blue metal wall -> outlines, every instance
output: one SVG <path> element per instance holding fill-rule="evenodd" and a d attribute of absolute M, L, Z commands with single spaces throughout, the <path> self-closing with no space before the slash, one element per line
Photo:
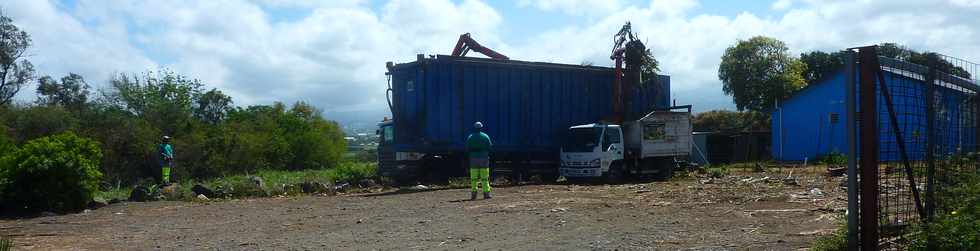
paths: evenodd
<path fill-rule="evenodd" d="M 841 70 L 820 82 L 812 84 L 785 102 L 772 113 L 772 154 L 775 159 L 789 161 L 813 160 L 834 152 L 847 153 L 846 131 L 845 72 Z M 914 160 L 920 160 L 925 157 L 926 141 L 926 112 L 924 102 L 927 86 L 924 81 L 888 71 L 884 71 L 885 81 L 891 92 L 898 122 L 898 126 L 902 132 L 909 157 Z M 936 143 L 941 151 L 950 153 L 960 150 L 971 151 L 976 145 L 975 128 L 958 126 L 956 121 L 969 121 L 964 116 L 963 106 L 972 94 L 944 87 L 934 86 L 942 98 L 936 102 L 943 105 L 937 108 L 946 121 L 937 125 L 947 127 L 940 129 L 943 137 L 937 139 Z M 890 125 L 889 117 L 884 105 L 884 99 L 878 93 L 880 138 L 882 146 L 895 146 L 897 141 Z M 894 148 L 882 147 L 880 158 L 887 161 L 899 160 L 900 156 Z M 837 113 L 840 120 L 836 123 L 830 123 L 830 113 Z"/>
<path fill-rule="evenodd" d="M 561 136 L 569 126 L 596 122 L 609 117 L 612 111 L 611 99 L 614 74 L 612 68 L 525 62 L 509 60 L 505 61 L 460 57 L 441 56 L 410 63 L 396 65 L 392 71 L 393 105 L 392 109 L 395 125 L 395 151 L 456 152 L 463 150 L 463 142 L 476 120 L 484 123 L 486 132 L 492 137 L 495 152 L 557 152 Z M 639 117 L 657 108 L 664 109 L 669 105 L 669 76 L 659 76 L 633 92 L 634 100 L 632 112 L 628 117 Z"/>

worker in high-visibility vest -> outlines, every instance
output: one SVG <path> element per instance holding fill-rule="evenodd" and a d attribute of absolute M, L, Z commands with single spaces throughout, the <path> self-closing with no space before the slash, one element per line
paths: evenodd
<path fill-rule="evenodd" d="M 490 166 L 489 152 L 490 152 L 492 145 L 490 138 L 486 133 L 482 132 L 484 125 L 480 122 L 474 122 L 474 132 L 467 137 L 466 144 L 466 149 L 468 153 L 469 161 L 469 170 L 471 182 L 471 200 L 476 200 L 479 188 L 482 184 L 484 199 L 491 199 L 491 190 L 489 182 Z"/>
<path fill-rule="evenodd" d="M 161 168 L 161 183 L 165 185 L 169 185 L 171 181 L 171 173 L 174 161 L 174 157 L 173 148 L 170 143 L 170 136 L 163 136 L 161 142 L 158 146 L 158 151 L 160 155 L 160 159 L 159 161 Z"/>

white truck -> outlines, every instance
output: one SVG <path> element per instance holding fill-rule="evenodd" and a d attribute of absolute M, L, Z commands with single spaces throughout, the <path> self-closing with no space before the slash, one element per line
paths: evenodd
<path fill-rule="evenodd" d="M 602 123 L 571 126 L 561 148 L 559 174 L 567 178 L 605 178 L 610 182 L 618 182 L 628 177 L 637 177 L 650 176 L 662 180 L 670 178 L 674 169 L 691 154 L 692 144 L 691 106 L 687 105 L 650 113 L 638 120 L 625 122 L 621 125 Z M 676 111 L 674 110 L 686 109 L 686 111 Z"/>

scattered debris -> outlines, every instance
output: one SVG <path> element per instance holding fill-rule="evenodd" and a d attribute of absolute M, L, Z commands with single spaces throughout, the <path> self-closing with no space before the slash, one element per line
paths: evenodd
<path fill-rule="evenodd" d="M 204 185 L 200 184 L 197 184 L 192 187 L 191 191 L 195 194 L 199 195 L 203 195 L 210 198 L 215 197 L 215 193 L 214 190 Z"/>
<path fill-rule="evenodd" d="M 827 172 L 828 170 L 828 176 L 833 177 L 839 177 L 845 175 L 847 171 L 847 167 L 828 167 Z"/>
<path fill-rule="evenodd" d="M 824 194 L 821 189 L 817 188 L 813 188 L 809 191 L 810 195 L 817 196 L 823 196 Z"/>
<path fill-rule="evenodd" d="M 334 186 L 334 191 L 341 192 L 347 191 L 350 187 L 350 183 L 345 182 L 345 183 L 338 184 Z"/>
<path fill-rule="evenodd" d="M 104 207 L 109 205 L 109 204 L 105 199 L 96 197 L 97 198 L 93 198 L 93 200 L 89 202 L 88 207 L 90 209 L 96 209 Z"/>
<path fill-rule="evenodd" d="M 134 187 L 128 199 L 130 201 L 139 202 L 143 202 L 148 201 L 152 199 L 151 194 L 151 192 L 149 188 L 145 186 L 138 186 Z"/>
<path fill-rule="evenodd" d="M 363 179 L 358 182 L 358 183 L 361 188 L 368 188 L 377 186 L 377 182 L 373 179 Z"/>
<path fill-rule="evenodd" d="M 196 197 L 197 200 L 202 201 L 208 201 L 209 199 L 206 195 L 202 194 L 198 194 Z"/>
<path fill-rule="evenodd" d="M 414 190 L 425 190 L 430 188 L 424 185 L 418 184 L 420 185 L 417 185 L 411 188 Z"/>
<path fill-rule="evenodd" d="M 554 208 L 549 211 L 553 212 L 563 212 L 567 211 L 567 208 L 563 208 L 559 207 L 560 208 Z"/>

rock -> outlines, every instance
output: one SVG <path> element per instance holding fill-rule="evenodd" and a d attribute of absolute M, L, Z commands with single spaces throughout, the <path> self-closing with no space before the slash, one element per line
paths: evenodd
<path fill-rule="evenodd" d="M 120 203 L 121 201 L 121 200 L 117 198 L 113 198 L 109 200 L 108 199 L 108 204 L 113 204 Z"/>
<path fill-rule="evenodd" d="M 414 190 L 424 190 L 430 188 L 424 185 L 418 184 L 420 185 L 417 185 L 411 188 Z"/>
<path fill-rule="evenodd" d="M 41 213 L 40 214 L 41 217 L 46 217 L 57 216 L 58 214 L 52 212 L 46 211 Z"/>
<path fill-rule="evenodd" d="M 198 194 L 196 197 L 197 200 L 200 201 L 209 201 L 209 199 L 206 195 L 202 194 Z"/>
<path fill-rule="evenodd" d="M 104 207 L 109 205 L 109 204 L 106 200 L 102 198 L 96 197 L 97 198 L 93 198 L 93 200 L 89 202 L 88 207 L 90 209 L 96 209 Z"/>
<path fill-rule="evenodd" d="M 831 177 L 839 177 L 845 175 L 847 171 L 847 167 L 832 167 L 828 168 L 828 175 Z"/>
<path fill-rule="evenodd" d="M 179 185 L 176 183 L 172 183 L 170 184 L 165 186 L 161 188 L 160 189 L 160 195 L 162 195 L 163 199 L 176 199 L 181 197 L 180 192 Z"/>
<path fill-rule="evenodd" d="M 815 196 L 822 196 L 824 195 L 821 189 L 817 188 L 812 188 L 809 192 L 810 195 Z"/>
<path fill-rule="evenodd" d="M 300 184 L 301 190 L 302 188 L 303 193 L 332 193 L 333 191 L 330 186 L 327 185 L 323 183 L 317 182 L 308 181 Z"/>
<path fill-rule="evenodd" d="M 204 185 L 200 184 L 197 184 L 192 187 L 191 191 L 196 194 L 199 195 L 203 195 L 206 197 L 215 197 L 215 194 L 214 190 Z"/>
<path fill-rule="evenodd" d="M 149 188 L 148 188 L 144 186 L 136 186 L 132 190 L 128 200 L 131 201 L 138 202 L 142 202 L 149 201 L 151 198 L 151 194 Z"/>
<path fill-rule="evenodd" d="M 343 192 L 350 188 L 350 184 L 345 182 L 346 183 L 337 184 L 339 185 L 334 186 L 334 191 Z"/>
<path fill-rule="evenodd" d="M 549 211 L 553 212 L 563 212 L 567 211 L 567 208 L 563 208 L 559 207 L 560 208 L 554 208 Z"/>
<path fill-rule="evenodd" d="M 358 182 L 358 183 L 360 187 L 365 188 L 373 187 L 377 186 L 377 182 L 375 180 L 371 179 L 363 179 Z"/>
<path fill-rule="evenodd" d="M 260 187 L 265 187 L 265 185 L 264 181 L 261 177 L 253 176 L 249 176 L 249 179 L 255 186 Z"/>

